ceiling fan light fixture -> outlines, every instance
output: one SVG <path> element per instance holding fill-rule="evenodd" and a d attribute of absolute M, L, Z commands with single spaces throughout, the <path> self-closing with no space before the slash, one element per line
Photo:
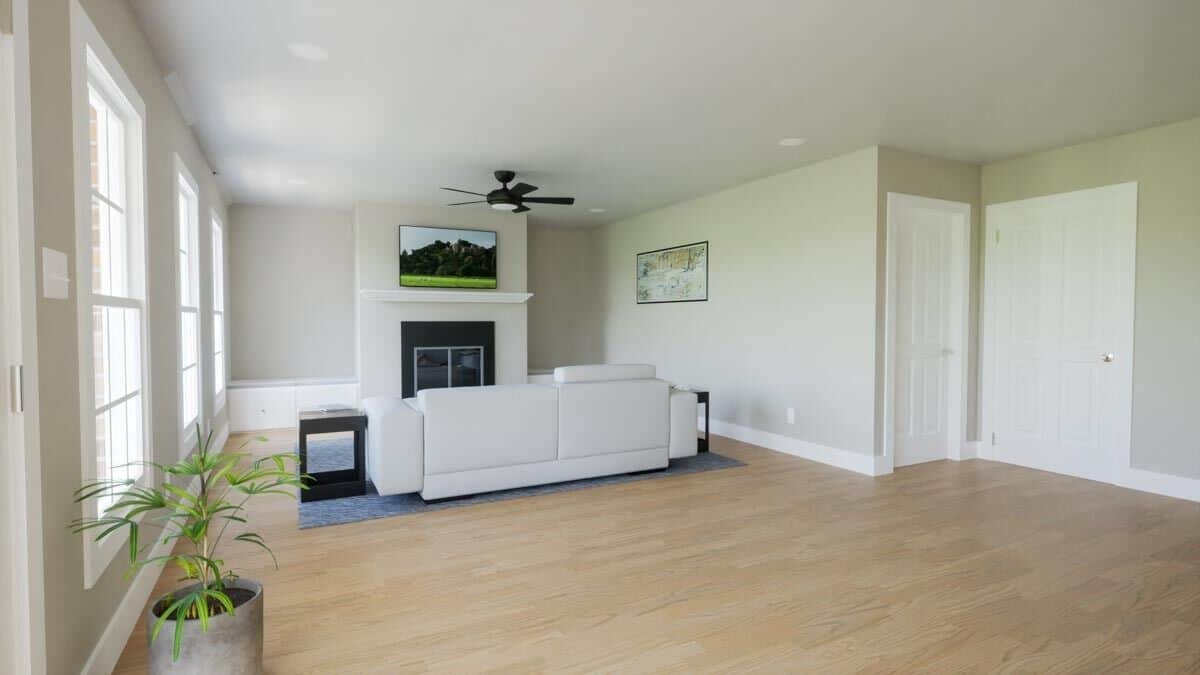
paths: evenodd
<path fill-rule="evenodd" d="M 501 211 L 514 211 L 518 208 L 518 204 L 507 202 L 498 202 L 490 204 L 491 208 Z"/>

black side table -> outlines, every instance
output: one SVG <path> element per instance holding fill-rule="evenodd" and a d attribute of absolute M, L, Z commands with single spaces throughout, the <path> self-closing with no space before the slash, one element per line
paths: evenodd
<path fill-rule="evenodd" d="M 710 416 L 709 391 L 693 389 L 692 391 L 697 395 L 697 404 L 704 404 L 704 436 L 697 439 L 697 452 L 709 452 Z"/>
<path fill-rule="evenodd" d="M 709 452 L 709 446 L 710 420 L 709 390 L 680 385 L 676 389 L 693 393 L 697 396 L 697 404 L 704 404 L 704 435 L 697 438 L 697 452 Z"/>
<path fill-rule="evenodd" d="M 356 409 L 329 411 L 306 411 L 300 413 L 298 426 L 300 469 L 302 475 L 307 473 L 307 435 L 351 431 L 354 435 L 354 464 L 352 468 L 315 473 L 308 489 L 300 491 L 300 498 L 303 502 L 362 495 L 366 494 L 365 455 L 365 437 L 367 418 L 363 411 Z"/>

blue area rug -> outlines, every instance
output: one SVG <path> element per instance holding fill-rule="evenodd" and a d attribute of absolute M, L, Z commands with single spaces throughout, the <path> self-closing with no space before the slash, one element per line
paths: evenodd
<path fill-rule="evenodd" d="M 417 494 L 381 496 L 368 484 L 368 495 L 299 503 L 299 528 L 305 529 L 472 505 L 608 485 L 661 478 L 740 466 L 745 465 L 741 461 L 708 451 L 692 457 L 672 460 L 667 470 L 633 474 L 623 474 L 488 493 L 432 503 L 427 503 Z M 353 439 L 346 439 L 310 440 L 308 447 L 310 473 L 352 467 Z"/>

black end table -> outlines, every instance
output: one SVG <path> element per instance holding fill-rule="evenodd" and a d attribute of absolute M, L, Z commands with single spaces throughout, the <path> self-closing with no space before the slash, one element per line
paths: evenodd
<path fill-rule="evenodd" d="M 300 490 L 300 501 L 307 502 L 366 494 L 365 451 L 366 414 L 359 409 L 302 411 L 299 415 L 298 432 L 299 442 L 300 474 L 307 474 L 307 435 L 342 432 L 354 432 L 354 464 L 352 468 L 310 474 L 313 479 L 307 490 Z"/>
<path fill-rule="evenodd" d="M 697 439 L 697 452 L 709 452 L 710 416 L 709 391 L 705 390 L 694 389 L 692 390 L 697 396 L 697 404 L 704 404 L 704 436 Z"/>
<path fill-rule="evenodd" d="M 682 385 L 675 387 L 680 391 L 685 391 L 693 393 L 697 396 L 697 405 L 704 404 L 704 435 L 697 438 L 697 452 L 709 452 L 709 446 L 710 420 L 709 414 L 710 410 L 708 390 Z"/>

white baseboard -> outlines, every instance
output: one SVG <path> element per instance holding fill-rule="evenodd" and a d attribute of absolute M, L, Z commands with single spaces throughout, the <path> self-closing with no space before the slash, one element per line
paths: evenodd
<path fill-rule="evenodd" d="M 155 564 L 144 567 L 137 573 L 81 671 L 83 675 L 107 675 L 113 671 L 133 631 L 141 625 L 144 618 L 143 613 L 163 568 Z M 160 538 L 145 557 L 154 557 L 167 554 L 176 543 L 176 539 L 164 540 Z M 231 432 L 227 423 L 215 434 L 212 448 L 223 448 Z M 200 489 L 198 477 L 187 488 L 194 495 Z"/>
<path fill-rule="evenodd" d="M 1142 469 L 1128 467 L 1118 471 L 1117 479 L 1110 481 L 1103 479 L 1098 480 L 1120 487 L 1189 501 L 1200 502 L 1200 479 L 1173 475 Z M 978 450 L 978 458 L 983 459 L 1015 464 L 995 457 L 993 446 L 980 444 Z M 1052 470 L 1041 467 L 1030 467 L 1042 470 Z M 1073 475 L 1064 473 L 1061 475 Z"/>
<path fill-rule="evenodd" d="M 813 443 L 790 437 L 711 418 L 711 429 L 712 433 L 780 452 L 866 475 L 875 476 L 891 473 L 891 467 L 884 457 L 858 453 Z M 699 419 L 699 428 L 703 430 L 703 418 Z"/>
<path fill-rule="evenodd" d="M 222 451 L 230 436 L 230 425 L 227 423 L 221 427 L 213 437 L 212 448 Z"/>
<path fill-rule="evenodd" d="M 1123 475 L 1117 483 L 1119 486 L 1150 493 L 1186 500 L 1200 502 L 1200 479 L 1191 478 L 1160 473 L 1131 467 L 1125 470 Z"/>

